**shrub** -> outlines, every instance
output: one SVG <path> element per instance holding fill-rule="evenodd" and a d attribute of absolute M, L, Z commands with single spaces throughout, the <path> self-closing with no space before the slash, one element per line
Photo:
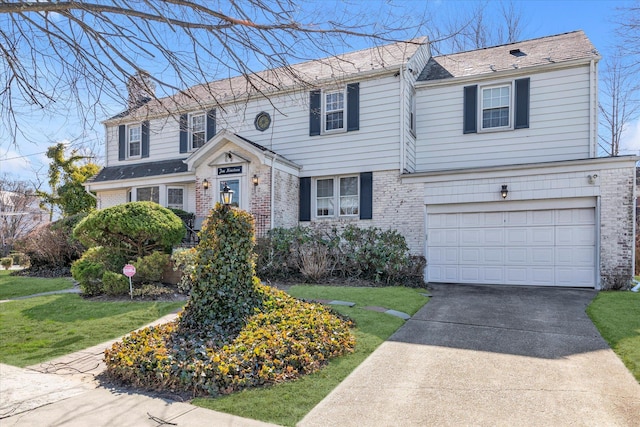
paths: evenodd
<path fill-rule="evenodd" d="M 143 257 L 139 257 L 133 264 L 136 269 L 136 275 L 132 278 L 138 282 L 157 282 L 161 281 L 164 268 L 169 264 L 170 256 L 164 253 L 156 251 L 149 255 Z"/>
<path fill-rule="evenodd" d="M 204 341 L 184 340 L 175 335 L 179 324 L 175 322 L 136 331 L 104 352 L 108 376 L 129 384 L 154 390 L 169 389 L 176 391 L 188 391 L 195 395 L 208 395 L 227 394 L 244 388 L 277 383 L 316 371 L 332 358 L 352 351 L 356 342 L 349 329 L 351 324 L 331 314 L 330 310 L 320 305 L 298 301 L 281 291 L 260 285 L 259 290 L 264 297 L 259 312 L 250 317 L 235 339 L 222 347 L 212 347 Z"/>
<path fill-rule="evenodd" d="M 102 278 L 105 272 L 104 264 L 96 262 L 87 257 L 74 262 L 71 268 L 71 272 L 74 279 L 79 282 L 80 290 L 87 296 L 95 296 L 103 293 L 104 289 L 103 290 Z"/>
<path fill-rule="evenodd" d="M 148 297 L 153 299 L 164 296 L 169 296 L 174 294 L 174 291 L 168 287 L 151 284 L 144 284 L 133 289 L 133 297 Z"/>
<path fill-rule="evenodd" d="M 102 277 L 102 283 L 104 291 L 107 295 L 113 296 L 126 295 L 130 291 L 128 278 L 122 274 L 117 273 L 110 271 L 105 271 Z"/>
<path fill-rule="evenodd" d="M 43 225 L 35 229 L 16 243 L 16 247 L 26 254 L 29 258 L 31 269 L 37 270 L 48 269 L 58 269 L 62 267 L 70 267 L 72 262 L 80 258 L 85 248 L 81 243 L 72 236 L 73 228 L 86 214 L 77 214 L 52 223 Z"/>
<path fill-rule="evenodd" d="M 171 258 L 174 263 L 174 271 L 181 271 L 181 277 L 177 285 L 179 293 L 189 294 L 193 286 L 195 278 L 195 269 L 196 255 L 197 253 L 195 248 L 177 248 L 172 254 Z"/>
<path fill-rule="evenodd" d="M 261 298 L 256 288 L 260 281 L 255 275 L 253 256 L 254 239 L 253 228 L 253 217 L 248 212 L 228 207 L 218 203 L 207 218 L 200 233 L 200 242 L 197 249 L 193 286 L 190 298 L 180 321 L 180 331 L 186 336 L 193 335 L 225 340 L 239 331 L 248 317 L 254 313 L 254 309 L 260 305 Z"/>
<path fill-rule="evenodd" d="M 0 258 L 0 265 L 6 270 L 8 270 L 13 264 L 13 259 L 10 257 L 3 257 L 5 258 Z"/>
<path fill-rule="evenodd" d="M 180 242 L 185 234 L 185 229 L 181 220 L 169 210 L 153 202 L 132 202 L 96 211 L 90 214 L 77 225 L 74 230 L 74 236 L 87 246 L 103 246 L 112 248 L 129 258 L 136 258 L 148 255 L 155 251 L 169 252 L 172 246 Z"/>

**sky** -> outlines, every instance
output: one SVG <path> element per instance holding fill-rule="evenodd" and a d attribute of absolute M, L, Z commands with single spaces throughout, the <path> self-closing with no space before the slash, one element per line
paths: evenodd
<path fill-rule="evenodd" d="M 104 128 L 98 121 L 92 128 L 86 129 L 79 126 L 80 121 L 73 113 L 52 115 L 35 110 L 23 117 L 23 122 L 27 123 L 30 132 L 38 142 L 19 141 L 17 148 L 3 137 L 8 133 L 0 129 L 0 179 L 7 175 L 13 179 L 25 180 L 34 184 L 46 182 L 48 160 L 45 155 L 46 149 L 57 142 L 69 142 L 71 147 L 88 147 L 98 156 L 94 159 L 99 165 L 103 161 L 104 145 Z M 617 7 L 628 5 L 630 1 L 597 0 L 563 1 L 559 0 L 513 0 L 515 6 L 521 10 L 523 22 L 522 39 L 530 39 L 582 29 L 605 59 L 610 54 L 616 40 L 614 32 Z M 436 20 L 458 10 L 473 7 L 477 0 L 439 0 L 427 2 L 423 0 L 379 0 L 396 4 L 398 9 L 406 11 L 419 10 L 429 7 L 434 14 Z M 640 117 L 628 125 L 621 144 L 621 154 L 640 154 Z M 124 109 L 120 104 L 107 105 L 106 110 L 114 114 Z M 371 3 L 358 0 L 349 0 L 357 6 L 365 5 L 364 9 L 370 8 Z M 106 114 L 97 120 L 103 120 L 110 117 Z M 600 63 L 601 70 L 604 61 Z"/>

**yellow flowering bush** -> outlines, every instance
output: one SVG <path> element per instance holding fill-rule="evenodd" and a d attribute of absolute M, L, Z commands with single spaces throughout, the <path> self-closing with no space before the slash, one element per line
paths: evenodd
<path fill-rule="evenodd" d="M 159 326 L 146 328 L 131 334 L 104 352 L 108 375 L 127 384 L 154 390 L 188 391 L 195 395 L 214 395 L 231 393 L 244 388 L 272 384 L 292 379 L 318 370 L 332 358 L 353 351 L 355 340 L 350 330 L 351 322 L 341 318 L 322 305 L 299 301 L 278 290 L 259 284 L 258 289 L 263 297 L 263 303 L 247 321 L 238 334 L 221 347 L 195 338 L 187 342 L 182 335 L 176 334 L 179 320 Z"/>

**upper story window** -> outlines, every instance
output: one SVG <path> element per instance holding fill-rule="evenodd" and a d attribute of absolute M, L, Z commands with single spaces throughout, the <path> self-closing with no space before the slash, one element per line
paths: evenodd
<path fill-rule="evenodd" d="M 530 84 L 530 78 L 523 78 L 506 83 L 502 83 L 478 87 L 478 85 L 467 86 L 463 87 L 463 133 L 465 134 L 496 130 L 497 131 L 529 128 Z"/>
<path fill-rule="evenodd" d="M 203 146 L 206 141 L 206 116 L 203 112 L 203 114 L 195 114 L 190 116 L 190 148 L 194 150 Z"/>
<path fill-rule="evenodd" d="M 481 107 L 481 117 L 482 129 L 503 128 L 510 128 L 511 85 L 504 85 L 496 87 L 482 88 Z"/>
<path fill-rule="evenodd" d="M 138 124 L 122 125 L 118 125 L 118 160 L 122 161 L 129 159 L 145 158 L 149 157 L 149 121 L 144 121 Z"/>
<path fill-rule="evenodd" d="M 343 130 L 345 123 L 345 97 L 344 90 L 340 91 L 326 92 L 324 94 L 324 112 L 323 116 L 324 122 L 324 130 L 327 131 Z"/>
<path fill-rule="evenodd" d="M 310 92 L 310 120 L 309 135 L 311 136 L 349 131 L 354 131 L 359 130 L 359 117 L 360 113 L 359 94 L 359 83 L 351 83 L 340 89 L 324 90 L 315 90 Z"/>
<path fill-rule="evenodd" d="M 127 148 L 128 146 L 127 155 L 129 158 L 140 157 L 141 153 L 141 139 L 142 134 L 140 125 L 130 125 L 127 129 Z"/>
<path fill-rule="evenodd" d="M 335 217 L 336 213 L 340 216 L 352 216 L 359 215 L 359 176 L 348 176 L 346 177 L 336 177 L 316 179 L 316 217 L 320 218 L 325 217 Z"/>

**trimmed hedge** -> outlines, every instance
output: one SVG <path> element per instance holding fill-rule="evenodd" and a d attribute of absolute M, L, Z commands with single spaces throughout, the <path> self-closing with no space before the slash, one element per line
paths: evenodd
<path fill-rule="evenodd" d="M 112 378 L 127 384 L 151 390 L 171 390 L 175 392 L 188 392 L 195 396 L 227 394 L 246 388 L 272 384 L 296 378 L 314 372 L 326 364 L 329 359 L 353 351 L 355 340 L 350 330 L 351 324 L 335 315 L 322 305 L 299 301 L 278 290 L 259 284 L 258 290 L 262 297 L 263 303 L 257 312 L 249 318 L 238 334 L 228 343 L 215 347 L 205 340 L 187 339 L 177 333 L 179 320 L 158 326 L 146 328 L 131 334 L 105 351 L 107 374 Z"/>

